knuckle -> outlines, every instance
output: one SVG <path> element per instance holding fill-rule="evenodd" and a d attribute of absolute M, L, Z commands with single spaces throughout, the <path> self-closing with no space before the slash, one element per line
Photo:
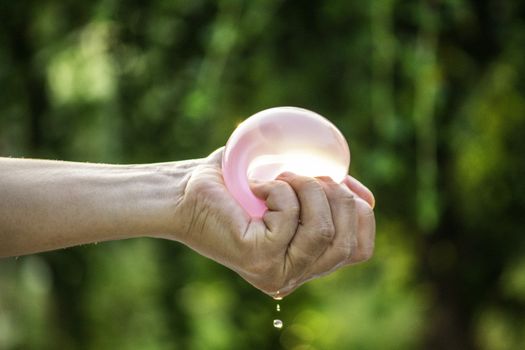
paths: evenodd
<path fill-rule="evenodd" d="M 290 188 L 290 187 L 286 182 L 278 180 L 275 181 L 274 191 L 281 192 L 289 192 Z"/>
<path fill-rule="evenodd" d="M 317 232 L 319 236 L 319 238 L 324 240 L 331 241 L 335 235 L 335 229 L 333 224 L 326 222 L 322 222 L 317 229 Z"/>
<path fill-rule="evenodd" d="M 317 190 L 323 190 L 322 186 L 317 179 L 313 178 L 306 178 L 304 181 L 304 186 L 306 189 Z"/>
<path fill-rule="evenodd" d="M 339 200 L 342 206 L 346 207 L 347 208 L 355 208 L 356 204 L 356 201 L 354 195 L 346 191 L 344 191 Z"/>
<path fill-rule="evenodd" d="M 298 204 L 297 198 L 295 192 L 291 186 L 287 183 L 283 181 L 276 181 L 274 186 L 272 190 L 272 194 L 277 197 L 281 200 L 285 200 L 289 202 L 295 203 L 296 207 Z"/>
<path fill-rule="evenodd" d="M 272 185 L 272 187 L 270 191 L 270 195 L 276 197 L 280 197 L 287 196 L 289 193 L 288 185 L 285 182 L 281 181 L 275 181 Z"/>
<path fill-rule="evenodd" d="M 298 177 L 293 180 L 292 183 L 299 190 L 322 190 L 322 186 L 321 185 L 315 178 L 307 177 Z"/>

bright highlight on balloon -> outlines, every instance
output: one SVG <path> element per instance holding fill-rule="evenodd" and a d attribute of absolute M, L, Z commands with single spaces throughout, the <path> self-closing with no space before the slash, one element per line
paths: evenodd
<path fill-rule="evenodd" d="M 275 179 L 280 174 L 286 171 L 310 177 L 321 176 L 328 176 L 337 182 L 342 182 L 347 171 L 346 167 L 335 160 L 324 156 L 306 152 L 302 153 L 296 152 L 291 152 L 278 155 L 265 155 L 255 158 L 249 165 L 247 173 L 248 178 L 252 180 L 266 181 Z"/>
<path fill-rule="evenodd" d="M 326 119 L 314 112 L 299 108 L 291 107 L 278 107 L 265 110 L 254 115 L 242 122 L 232 134 L 226 145 L 222 165 L 225 184 L 232 195 L 253 218 L 261 218 L 267 209 L 265 203 L 254 195 L 249 188 L 249 179 L 254 180 L 266 181 L 274 179 L 280 174 L 286 171 L 310 177 L 321 176 L 330 176 L 335 182 L 342 182 L 348 171 L 350 160 L 350 154 L 347 142 L 338 129 Z"/>

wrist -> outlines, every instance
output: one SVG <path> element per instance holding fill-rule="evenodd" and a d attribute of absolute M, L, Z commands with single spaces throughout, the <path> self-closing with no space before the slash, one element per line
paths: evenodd
<path fill-rule="evenodd" d="M 136 236 L 141 236 L 179 240 L 183 232 L 178 228 L 176 214 L 177 208 L 184 197 L 186 186 L 194 171 L 198 166 L 204 162 L 204 158 L 191 160 L 164 163 L 160 163 L 140 165 L 134 165 L 133 168 L 138 173 L 147 173 L 148 175 L 144 185 L 143 180 L 139 180 L 144 190 L 139 207 L 138 214 L 145 211 L 144 220 L 144 228 L 138 232 L 133 233 Z"/>

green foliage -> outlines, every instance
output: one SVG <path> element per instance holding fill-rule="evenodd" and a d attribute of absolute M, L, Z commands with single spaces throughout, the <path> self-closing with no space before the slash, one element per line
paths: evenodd
<path fill-rule="evenodd" d="M 378 231 L 376 255 L 370 262 L 344 270 L 308 284 L 282 302 L 283 331 L 272 329 L 276 303 L 252 288 L 232 272 L 173 242 L 144 239 L 100 244 L 0 261 L 0 349 L 349 349 L 517 349 L 525 342 L 525 263 L 523 258 L 525 223 L 525 139 L 525 62 L 522 55 L 525 44 L 525 6 L 519 1 L 459 0 L 425 1 L 332 1 L 222 0 L 125 2 L 102 0 L 86 2 L 40 0 L 0 2 L 0 155 L 102 162 L 135 163 L 202 157 L 224 144 L 237 123 L 261 109 L 281 105 L 295 105 L 315 110 L 332 120 L 348 138 L 352 152 L 351 171 L 376 193 Z"/>

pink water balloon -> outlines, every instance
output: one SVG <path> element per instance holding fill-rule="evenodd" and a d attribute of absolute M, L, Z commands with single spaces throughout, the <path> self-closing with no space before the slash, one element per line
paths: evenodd
<path fill-rule="evenodd" d="M 280 174 L 287 171 L 306 176 L 330 176 L 335 182 L 342 182 L 346 176 L 350 163 L 350 153 L 348 145 L 343 135 L 331 122 L 318 114 L 305 109 L 293 107 L 276 107 L 259 112 L 242 122 L 235 130 L 227 142 L 224 153 L 222 167 L 225 184 L 232 195 L 252 218 L 261 218 L 267 209 L 264 201 L 255 196 L 249 188 L 249 179 L 265 181 L 274 179 Z"/>

